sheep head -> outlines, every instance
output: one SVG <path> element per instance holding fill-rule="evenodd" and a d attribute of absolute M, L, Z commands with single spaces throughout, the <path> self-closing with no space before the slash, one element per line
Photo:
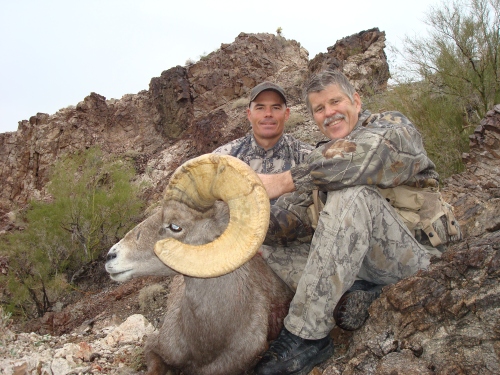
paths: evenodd
<path fill-rule="evenodd" d="M 117 243 L 112 246 L 107 255 L 105 267 L 111 278 L 116 281 L 123 282 L 135 277 L 144 276 L 167 276 L 174 275 L 176 272 L 168 267 L 158 259 L 153 250 L 155 242 L 162 238 L 159 233 L 162 223 L 162 214 L 161 210 L 157 210 L 154 214 L 150 216 L 131 230 Z"/>
<path fill-rule="evenodd" d="M 166 276 L 179 273 L 195 277 L 216 277 L 232 271 L 248 261 L 257 251 L 265 237 L 269 221 L 269 198 L 260 180 L 253 170 L 237 158 L 225 155 L 207 154 L 190 160 L 178 168 L 174 173 L 165 192 L 162 208 L 133 229 L 119 242 L 112 247 L 108 253 L 106 268 L 113 280 L 124 281 L 136 276 L 159 275 Z"/>

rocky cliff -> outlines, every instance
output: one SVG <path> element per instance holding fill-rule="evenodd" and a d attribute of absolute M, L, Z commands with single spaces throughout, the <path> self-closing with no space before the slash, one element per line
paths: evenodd
<path fill-rule="evenodd" d="M 5 214 L 26 204 L 29 200 L 46 198 L 45 187 L 51 165 L 61 155 L 97 145 L 105 152 L 133 159 L 138 169 L 139 177 L 151 181 L 156 188 L 148 194 L 152 200 L 159 198 L 171 172 L 184 161 L 200 154 L 210 152 L 218 146 L 243 135 L 250 129 L 244 109 L 245 99 L 239 104 L 238 99 L 247 97 L 248 91 L 263 80 L 274 80 L 286 89 L 292 110 L 303 114 L 303 119 L 293 131 L 302 132 L 310 143 L 318 138 L 315 127 L 307 119 L 301 97 L 301 85 L 310 72 L 308 52 L 295 41 L 268 34 L 250 34 L 240 33 L 232 44 L 225 44 L 196 63 L 184 67 L 178 66 L 165 71 L 158 77 L 152 78 L 148 90 L 109 100 L 94 92 L 78 104 L 60 110 L 52 115 L 41 113 L 20 122 L 17 132 L 0 134 L 0 215 L 4 230 L 12 228 L 12 222 Z M 342 53 L 334 47 L 314 59 L 316 68 L 323 60 L 327 65 L 331 59 L 345 63 L 347 75 L 351 76 L 358 87 L 363 87 L 372 80 L 373 72 L 383 72 L 386 84 L 389 73 L 385 52 L 385 33 L 373 28 L 351 37 L 353 43 L 341 42 Z"/>

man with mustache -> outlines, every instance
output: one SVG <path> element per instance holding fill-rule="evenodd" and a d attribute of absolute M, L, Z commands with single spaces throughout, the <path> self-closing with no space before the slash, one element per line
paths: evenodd
<path fill-rule="evenodd" d="M 431 254 L 439 255 L 446 243 L 460 238 L 460 231 L 449 206 L 442 200 L 438 191 L 439 177 L 423 146 L 421 135 L 411 122 L 399 112 L 389 112 L 374 114 L 362 109 L 360 96 L 345 76 L 337 71 L 327 71 L 313 76 L 304 91 L 307 107 L 320 130 L 329 140 L 311 152 L 304 162 L 283 173 L 272 175 L 260 175 L 270 198 L 279 198 L 275 205 L 289 210 L 301 204 L 305 207 L 312 202 L 301 203 L 302 196 L 310 197 L 315 189 L 325 192 L 326 199 L 308 252 L 304 253 L 303 249 L 264 246 L 263 255 L 268 263 L 282 279 L 296 291 L 279 337 L 272 343 L 255 368 L 256 375 L 277 374 L 306 374 L 333 354 L 334 346 L 329 333 L 336 324 L 345 329 L 355 330 L 365 322 L 369 305 L 379 295 L 382 286 L 396 282 L 428 266 Z M 432 217 L 434 222 L 427 221 L 427 217 Z"/>

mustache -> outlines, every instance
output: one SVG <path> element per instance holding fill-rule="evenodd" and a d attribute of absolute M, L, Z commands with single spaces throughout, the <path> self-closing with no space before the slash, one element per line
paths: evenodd
<path fill-rule="evenodd" d="M 342 120 L 345 119 L 345 115 L 341 114 L 337 114 L 335 115 L 327 118 L 323 121 L 323 125 L 326 126 L 330 124 L 330 123 L 338 120 Z"/>

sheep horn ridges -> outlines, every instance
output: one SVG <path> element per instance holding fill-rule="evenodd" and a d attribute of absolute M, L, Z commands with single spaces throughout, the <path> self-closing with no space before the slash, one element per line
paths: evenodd
<path fill-rule="evenodd" d="M 154 250 L 158 257 L 168 266 L 180 273 L 194 277 L 217 277 L 233 271 L 242 265 L 253 257 L 264 240 L 269 224 L 270 208 L 269 199 L 265 189 L 256 173 L 247 165 L 239 159 L 227 155 L 205 154 L 186 162 L 175 171 L 165 192 L 165 200 L 173 199 L 181 202 L 197 210 L 205 210 L 212 206 L 216 200 L 222 200 L 228 204 L 230 213 L 229 223 L 224 233 L 211 243 L 200 245 L 191 245 L 182 243 L 175 239 L 168 238 L 157 242 Z"/>

